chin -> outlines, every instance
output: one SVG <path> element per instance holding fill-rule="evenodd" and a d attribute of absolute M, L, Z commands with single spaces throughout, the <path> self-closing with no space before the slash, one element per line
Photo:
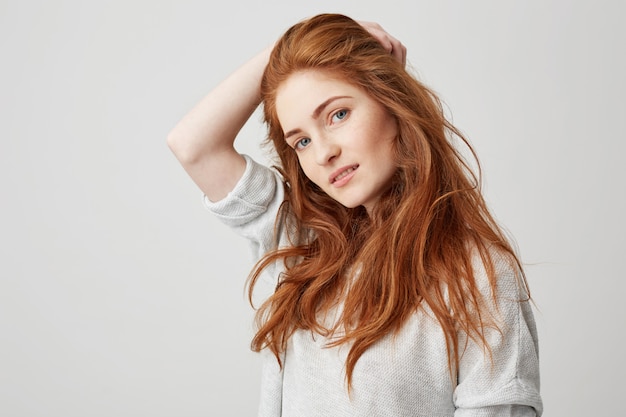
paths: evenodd
<path fill-rule="evenodd" d="M 359 201 L 345 201 L 335 200 L 339 203 L 346 208 L 350 209 L 354 209 L 359 207 L 363 207 L 364 206 L 364 202 L 359 200 Z"/>

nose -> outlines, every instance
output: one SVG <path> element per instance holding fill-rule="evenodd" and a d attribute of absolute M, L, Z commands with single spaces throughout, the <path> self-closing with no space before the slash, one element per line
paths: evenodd
<path fill-rule="evenodd" d="M 329 163 L 334 159 L 340 155 L 341 151 L 340 146 L 333 140 L 327 137 L 318 139 L 316 142 L 316 161 L 318 165 L 325 165 Z"/>

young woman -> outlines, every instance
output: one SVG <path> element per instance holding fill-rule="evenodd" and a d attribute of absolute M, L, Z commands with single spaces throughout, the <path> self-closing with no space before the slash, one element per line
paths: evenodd
<path fill-rule="evenodd" d="M 405 47 L 376 24 L 358 23 L 342 15 L 323 14 L 295 24 L 270 48 L 249 61 L 206 96 L 172 131 L 167 142 L 183 166 L 204 193 L 206 205 L 214 214 L 251 241 L 260 259 L 251 274 L 249 293 L 268 281 L 274 289 L 257 311 L 258 330 L 252 342 L 253 350 L 265 352 L 260 416 L 535 416 L 542 415 L 536 330 L 520 261 L 487 208 L 475 176 L 452 143 L 454 137 L 466 140 L 445 118 L 438 97 L 405 70 Z M 267 168 L 234 150 L 233 142 L 239 130 L 261 102 L 270 140 L 279 160 L 275 168 Z"/>

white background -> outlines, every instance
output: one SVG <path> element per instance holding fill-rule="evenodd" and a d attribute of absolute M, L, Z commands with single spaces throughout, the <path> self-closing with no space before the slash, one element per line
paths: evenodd
<path fill-rule="evenodd" d="M 301 18 L 321 12 L 340 12 L 358 19 L 378 21 L 407 45 L 410 63 L 420 78 L 442 95 L 456 125 L 469 136 L 483 163 L 486 196 L 497 217 L 515 237 L 527 267 L 539 327 L 545 416 L 615 416 L 623 414 L 625 313 L 624 309 L 625 187 L 625 12 L 623 1 L 531 1 L 404 1 L 278 1 L 36 1 L 0 0 L 0 416 L 253 416 L 258 401 L 259 357 L 249 351 L 253 314 L 244 297 L 244 281 L 252 262 L 245 243 L 220 224 L 202 207 L 200 194 L 166 147 L 165 137 L 173 125 L 216 83 Z M 257 112 L 236 143 L 241 151 L 263 158 L 258 146 L 265 132 Z"/>

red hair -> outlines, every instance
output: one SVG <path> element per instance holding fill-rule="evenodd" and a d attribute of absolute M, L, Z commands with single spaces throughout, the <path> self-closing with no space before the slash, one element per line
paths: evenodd
<path fill-rule="evenodd" d="M 496 284 L 494 255 L 504 253 L 521 272 L 520 262 L 511 245 L 489 211 L 481 194 L 478 178 L 451 142 L 454 137 L 459 138 L 474 152 L 461 133 L 445 118 L 441 103 L 435 94 L 411 75 L 358 22 L 341 15 L 323 13 L 289 28 L 276 44 L 263 77 L 261 87 L 268 136 L 280 159 L 279 169 L 285 180 L 286 195 L 278 220 L 290 234 L 292 246 L 268 252 L 254 267 L 249 284 L 250 296 L 261 272 L 276 261 L 285 266 L 275 292 L 257 311 L 258 330 L 252 342 L 254 351 L 269 347 L 279 361 L 290 337 L 296 330 L 303 329 L 334 337 L 329 345 L 350 344 L 345 371 L 349 387 L 356 362 L 363 352 L 387 334 L 398 331 L 409 317 L 427 304 L 439 322 L 446 336 L 451 373 L 458 363 L 460 353 L 457 347 L 459 329 L 487 347 L 483 330 L 491 325 L 472 265 L 477 255 L 483 263 L 494 295 Z M 322 192 L 302 171 L 295 153 L 286 143 L 277 115 L 275 102 L 277 89 L 292 73 L 305 70 L 323 71 L 360 88 L 385 107 L 397 122 L 398 134 L 394 149 L 398 168 L 391 187 L 382 197 L 369 215 L 363 207 L 346 208 Z M 329 324 L 318 319 L 341 303 L 343 307 L 337 322 Z"/>

